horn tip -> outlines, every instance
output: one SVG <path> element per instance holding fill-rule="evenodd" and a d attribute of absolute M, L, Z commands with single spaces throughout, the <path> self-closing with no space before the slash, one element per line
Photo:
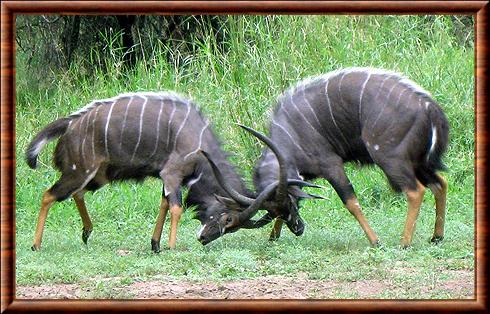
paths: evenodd
<path fill-rule="evenodd" d="M 308 193 L 308 195 L 315 199 L 318 199 L 327 200 L 329 199 L 321 195 L 313 194 Z"/>
<path fill-rule="evenodd" d="M 235 124 L 242 128 L 249 131 L 252 130 L 251 128 L 240 123 L 237 123 Z"/>

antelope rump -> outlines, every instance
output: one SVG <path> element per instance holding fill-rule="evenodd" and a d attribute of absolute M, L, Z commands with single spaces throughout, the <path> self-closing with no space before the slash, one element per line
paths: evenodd
<path fill-rule="evenodd" d="M 445 169 L 441 159 L 447 147 L 448 139 L 448 123 L 444 113 L 428 92 L 412 81 L 397 73 L 373 68 L 346 68 L 302 81 L 279 96 L 269 129 L 270 143 L 255 166 L 253 179 L 256 191 L 260 192 L 276 180 L 280 168 L 287 168 L 287 179 L 308 180 L 316 178 L 324 178 L 331 184 L 350 213 L 356 218 L 373 247 L 378 244 L 378 236 L 371 228 L 362 212 L 352 185 L 344 172 L 344 163 L 354 161 L 362 165 L 377 164 L 383 171 L 394 191 L 405 193 L 408 201 L 408 211 L 401 242 L 404 248 L 410 245 L 426 186 L 435 195 L 436 207 L 435 229 L 431 241 L 437 242 L 443 239 L 444 231 L 447 181 L 436 172 Z M 296 186 L 288 187 L 288 196 L 263 203 L 268 213 L 254 225 L 261 226 L 278 217 L 286 217 L 288 213 L 297 211 L 299 199 L 311 197 Z M 283 221 L 277 218 L 270 239 L 274 240 L 279 237 Z M 271 145 L 280 151 L 281 161 Z M 255 136 L 261 135 L 247 128 Z"/>

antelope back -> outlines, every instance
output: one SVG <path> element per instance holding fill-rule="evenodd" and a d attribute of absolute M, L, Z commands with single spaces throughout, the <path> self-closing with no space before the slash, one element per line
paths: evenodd
<path fill-rule="evenodd" d="M 108 99 L 95 101 L 68 117 L 72 119 L 64 136 L 60 140 L 59 145 L 63 146 L 59 150 L 63 156 L 57 159 L 62 169 L 72 166 L 73 161 L 88 170 L 97 162 L 104 162 L 118 166 L 130 165 L 134 167 L 143 166 L 160 169 L 173 153 L 184 158 L 194 157 L 199 149 L 204 149 L 203 145 L 208 137 L 213 137 L 212 133 L 205 132 L 209 124 L 190 101 L 174 93 L 161 92 L 163 93 L 146 93 L 124 94 Z"/>
<path fill-rule="evenodd" d="M 441 158 L 447 146 L 448 136 L 448 124 L 444 113 L 428 92 L 414 82 L 395 72 L 371 68 L 346 68 L 302 81 L 279 96 L 270 127 L 271 139 L 287 153 L 289 167 L 288 178 L 301 178 L 300 173 L 307 178 L 332 175 L 329 171 L 330 164 L 349 161 L 357 161 L 363 164 L 375 163 L 379 165 L 389 158 L 401 160 L 413 168 L 420 167 L 434 171 L 443 169 Z M 256 168 L 254 179 L 258 192 L 275 179 L 275 156 L 266 148 Z M 400 186 L 393 186 L 398 191 Z"/>

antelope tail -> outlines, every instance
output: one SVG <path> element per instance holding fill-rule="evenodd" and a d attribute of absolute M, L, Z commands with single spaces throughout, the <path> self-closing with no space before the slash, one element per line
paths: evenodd
<path fill-rule="evenodd" d="M 33 169 L 37 168 L 37 158 L 44 145 L 53 140 L 63 135 L 66 131 L 72 118 L 62 118 L 53 122 L 48 125 L 35 136 L 28 146 L 26 153 L 26 160 L 29 167 Z"/>
<path fill-rule="evenodd" d="M 430 140 L 430 145 L 427 154 L 427 161 L 428 167 L 437 170 L 445 170 L 446 168 L 441 159 L 442 155 L 446 151 L 448 143 L 448 128 L 449 130 L 448 122 L 444 114 L 441 109 L 437 106 L 431 105 L 428 109 L 431 123 Z"/>

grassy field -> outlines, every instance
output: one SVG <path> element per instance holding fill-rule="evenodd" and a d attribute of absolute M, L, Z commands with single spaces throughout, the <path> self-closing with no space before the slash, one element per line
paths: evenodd
<path fill-rule="evenodd" d="M 44 285 L 75 284 L 82 292 L 77 295 L 84 298 L 130 298 L 142 296 L 131 289 L 137 282 L 174 280 L 200 283 L 255 280 L 268 276 L 306 279 L 310 282 L 321 280 L 336 283 L 332 298 L 350 298 L 367 297 L 359 290 L 341 288 L 353 282 L 383 282 L 385 286 L 369 297 L 382 298 L 467 298 L 473 296 L 474 246 L 474 48 L 471 40 L 465 45 L 456 31 L 459 22 L 450 17 L 382 16 L 282 16 L 278 17 L 230 17 L 228 51 L 217 50 L 211 37 L 199 43 L 200 50 L 180 65 L 168 63 L 165 58 L 166 47 L 157 45 L 131 74 L 124 73 L 117 54 L 109 71 L 96 70 L 92 76 L 75 64 L 67 73 L 56 73 L 50 82 L 31 82 L 31 71 L 46 71 L 42 68 L 28 68 L 22 54 L 17 54 L 16 155 L 16 280 L 19 289 Z M 348 66 L 373 66 L 401 72 L 428 90 L 443 108 L 450 122 L 450 144 L 445 160 L 449 170 L 444 174 L 449 182 L 446 237 L 440 245 L 429 244 L 435 217 L 433 194 L 426 192 L 412 247 L 404 250 L 398 246 L 406 215 L 406 201 L 403 196 L 392 194 L 381 170 L 348 165 L 347 170 L 367 219 L 380 238 L 382 248 L 371 249 L 363 232 L 327 182 L 317 181 L 328 187 L 322 192 L 329 200 L 304 201 L 301 212 L 307 228 L 303 236 L 296 237 L 285 229 L 281 238 L 275 243 L 267 242 L 270 226 L 256 230 L 244 230 L 228 235 L 204 247 L 196 239 L 195 234 L 200 225 L 189 209 L 183 216 L 179 230 L 176 250 L 153 254 L 150 249 L 150 240 L 160 201 L 161 181 L 149 178 L 142 186 L 131 183 L 114 184 L 85 197 L 95 229 L 86 247 L 81 240 L 82 223 L 72 199 L 56 204 L 48 215 L 41 252 L 30 251 L 42 193 L 60 176 L 50 165 L 54 142 L 47 145 L 40 156 L 40 167 L 35 171 L 28 168 L 24 159 L 24 150 L 34 134 L 51 121 L 69 114 L 94 99 L 110 97 L 123 92 L 137 91 L 174 90 L 192 97 L 210 119 L 226 150 L 233 153 L 231 159 L 249 181 L 254 161 L 259 157 L 261 145 L 233 124 L 237 121 L 265 132 L 276 95 L 300 79 Z M 165 224 L 162 245 L 166 240 L 169 227 Z"/>

